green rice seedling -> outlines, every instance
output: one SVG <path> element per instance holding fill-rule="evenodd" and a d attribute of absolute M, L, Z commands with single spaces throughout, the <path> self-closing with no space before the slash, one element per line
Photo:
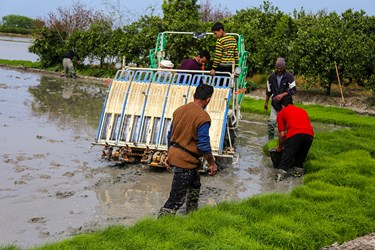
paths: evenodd
<path fill-rule="evenodd" d="M 0 59 L 0 64 L 4 64 L 5 65 L 21 67 L 28 68 L 40 68 L 41 66 L 40 62 L 33 62 L 25 60 L 14 60 Z"/>
<path fill-rule="evenodd" d="M 246 218 L 240 215 L 232 213 L 231 212 L 213 208 L 204 208 L 200 211 L 194 212 L 190 218 L 195 223 L 190 223 L 190 219 L 187 223 L 190 225 L 188 229 L 194 229 L 193 231 L 197 232 L 202 231 L 206 236 L 214 235 L 216 230 L 224 224 L 229 227 L 240 228 L 247 224 Z M 206 226 L 213 229 L 215 231 L 207 231 Z M 197 221 L 200 223 L 196 223 Z"/>
<path fill-rule="evenodd" d="M 305 183 L 308 183 L 312 179 L 317 179 L 330 184 L 340 186 L 346 186 L 356 188 L 362 190 L 367 188 L 374 181 L 375 167 L 375 161 L 368 152 L 361 150 L 354 150 L 339 154 L 335 157 L 329 156 L 322 157 L 319 159 L 311 160 L 309 167 L 310 172 L 314 172 L 315 173 L 305 177 Z"/>
<path fill-rule="evenodd" d="M 19 247 L 10 245 L 11 246 L 1 246 L 0 244 L 0 250 L 20 250 L 20 248 Z"/>
<path fill-rule="evenodd" d="M 335 107 L 325 107 L 318 105 L 296 105 L 304 108 L 308 112 L 309 116 L 313 121 L 317 121 L 325 123 L 329 123 L 339 125 L 355 127 L 358 126 L 375 126 L 375 117 L 357 115 L 354 111 L 348 109 Z"/>
<path fill-rule="evenodd" d="M 375 150 L 371 147 L 375 145 L 372 139 L 375 139 L 373 136 L 365 136 L 367 137 L 357 135 L 358 131 L 350 129 L 350 132 L 347 128 L 342 130 L 339 130 L 328 133 L 317 133 L 314 139 L 311 149 L 309 153 L 310 157 L 312 157 L 308 159 L 318 159 L 325 156 L 330 156 L 337 157 L 337 155 L 355 149 L 360 150 L 364 150 L 370 152 Z"/>
<path fill-rule="evenodd" d="M 250 225 L 260 220 L 266 216 L 267 212 L 263 210 L 257 209 L 256 207 L 252 206 L 251 202 L 248 200 L 244 200 L 239 203 L 237 202 L 224 202 L 220 203 L 217 205 L 217 209 L 226 211 L 229 213 L 236 214 L 241 216 L 246 219 L 247 226 L 248 225 Z"/>
<path fill-rule="evenodd" d="M 260 100 L 257 100 L 253 98 L 245 97 L 241 105 L 241 107 L 242 111 L 247 112 L 249 112 L 257 114 L 261 114 L 266 115 L 270 113 L 270 109 L 268 110 L 264 110 L 264 100 L 258 99 Z"/>
<path fill-rule="evenodd" d="M 282 249 L 264 244 L 260 241 L 258 241 L 254 238 L 249 237 L 243 233 L 247 232 L 247 227 L 239 230 L 235 228 L 227 227 L 223 227 L 223 229 L 218 230 L 215 235 L 215 238 L 211 240 L 219 243 L 214 247 L 210 245 L 206 246 L 207 247 L 203 249 L 226 249 L 230 250 L 247 249 L 261 250 L 265 250 L 270 249 L 268 250 Z"/>
<path fill-rule="evenodd" d="M 177 246 L 186 246 L 186 244 L 197 243 L 204 240 L 205 238 L 203 234 L 188 229 L 187 217 L 183 216 L 166 216 L 156 220 L 152 219 L 143 221 L 142 223 L 137 223 L 135 227 L 136 227 L 136 234 L 138 235 L 147 232 L 146 237 L 144 237 L 143 241 L 147 242 L 150 237 L 155 241 L 152 245 L 156 245 L 169 249 L 175 249 L 181 248 Z M 154 225 L 150 229 L 150 224 Z M 168 227 L 164 226 L 168 224 Z"/>
<path fill-rule="evenodd" d="M 275 248 L 286 249 L 294 249 L 303 248 L 305 246 L 310 244 L 301 236 L 298 224 L 293 221 L 290 217 L 286 216 L 275 215 L 265 220 L 261 221 L 255 224 L 248 228 L 247 235 L 252 238 L 264 244 Z"/>
<path fill-rule="evenodd" d="M 342 197 L 342 190 L 338 189 L 335 190 L 335 186 L 329 184 L 321 181 L 319 179 L 315 180 L 310 181 L 303 181 L 306 183 L 303 186 L 294 188 L 291 193 L 291 196 L 294 196 L 300 198 L 305 199 L 312 202 L 329 202 L 343 198 Z M 310 177 L 312 175 L 313 177 L 314 173 L 308 176 Z"/>

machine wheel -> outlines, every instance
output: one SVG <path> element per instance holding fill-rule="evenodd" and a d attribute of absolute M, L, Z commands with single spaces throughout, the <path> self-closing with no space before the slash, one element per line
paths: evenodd
<path fill-rule="evenodd" d="M 223 170 L 231 166 L 232 166 L 233 159 L 228 157 L 215 157 L 215 162 L 217 166 L 218 170 L 219 171 Z"/>

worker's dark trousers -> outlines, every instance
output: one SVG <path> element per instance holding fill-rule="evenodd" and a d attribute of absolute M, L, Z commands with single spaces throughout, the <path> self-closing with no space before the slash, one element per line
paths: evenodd
<path fill-rule="evenodd" d="M 313 141 L 313 136 L 306 134 L 297 134 L 289 138 L 284 141 L 283 146 L 284 146 L 280 163 L 279 168 L 287 171 L 288 168 L 292 166 L 300 168 L 303 168 L 303 164 L 306 158 Z"/>
<path fill-rule="evenodd" d="M 176 212 L 183 204 L 186 196 L 186 212 L 188 213 L 198 208 L 198 203 L 201 184 L 200 181 L 200 176 L 197 168 L 193 169 L 186 169 L 175 167 L 174 171 L 174 175 L 171 189 L 169 197 L 164 206 L 160 209 L 159 215 L 164 215 L 161 213 L 168 213 L 172 214 Z"/>
<path fill-rule="evenodd" d="M 228 77 L 228 74 L 221 74 L 221 72 L 227 72 L 232 74 L 232 66 L 222 66 L 218 65 L 220 66 L 216 69 L 216 71 L 215 75 L 220 76 L 224 76 Z M 223 86 L 224 84 L 224 79 L 221 79 L 219 83 L 219 86 Z M 227 82 L 228 83 L 231 81 Z"/>

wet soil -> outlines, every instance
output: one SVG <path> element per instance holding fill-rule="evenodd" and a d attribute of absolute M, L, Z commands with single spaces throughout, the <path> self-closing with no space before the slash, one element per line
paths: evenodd
<path fill-rule="evenodd" d="M 114 224 L 129 225 L 144 217 L 154 217 L 167 198 L 169 192 L 173 174 L 165 169 L 156 169 L 140 164 L 119 164 L 99 159 L 102 148 L 97 146 L 90 148 L 92 142 L 95 138 L 106 90 L 105 80 L 81 79 L 76 80 L 63 78 L 53 75 L 6 68 L 0 68 L 0 142 L 1 147 L 0 172 L 0 245 L 13 244 L 22 247 L 30 247 L 71 237 L 76 234 L 98 230 Z M 293 186 L 300 185 L 302 180 L 290 178 L 278 183 L 274 182 L 274 171 L 270 159 L 262 154 L 262 147 L 267 141 L 265 116 L 245 114 L 240 123 L 239 138 L 235 149 L 240 156 L 237 165 L 226 164 L 214 178 L 203 174 L 200 206 L 213 206 L 219 202 L 227 200 L 236 201 L 262 193 L 290 191 Z M 315 124 L 315 130 L 333 130 L 334 126 Z"/>
<path fill-rule="evenodd" d="M 375 232 L 373 233 L 372 233 L 344 243 L 342 244 L 335 243 L 330 246 L 325 247 L 320 250 L 374 250 L 375 248 Z"/>

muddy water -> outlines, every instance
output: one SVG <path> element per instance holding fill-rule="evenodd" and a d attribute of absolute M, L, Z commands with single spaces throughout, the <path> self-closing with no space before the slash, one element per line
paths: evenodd
<path fill-rule="evenodd" d="M 22 247 L 29 247 L 66 238 L 78 233 L 92 231 L 113 224 L 131 224 L 143 217 L 154 217 L 167 198 L 173 174 L 165 170 L 151 169 L 142 165 L 119 165 L 99 159 L 101 147 L 89 148 L 95 136 L 106 89 L 103 84 L 86 82 L 0 68 L 0 188 L 0 245 L 13 243 Z M 225 200 L 239 200 L 257 194 L 271 192 L 287 192 L 294 186 L 300 184 L 301 180 L 291 178 L 279 183 L 274 183 L 274 170 L 268 157 L 263 156 L 261 147 L 266 143 L 266 117 L 245 114 L 241 122 L 240 135 L 237 145 L 237 151 L 240 155 L 238 164 L 227 166 L 214 177 L 202 176 L 202 186 L 200 206 L 213 205 Z"/>

